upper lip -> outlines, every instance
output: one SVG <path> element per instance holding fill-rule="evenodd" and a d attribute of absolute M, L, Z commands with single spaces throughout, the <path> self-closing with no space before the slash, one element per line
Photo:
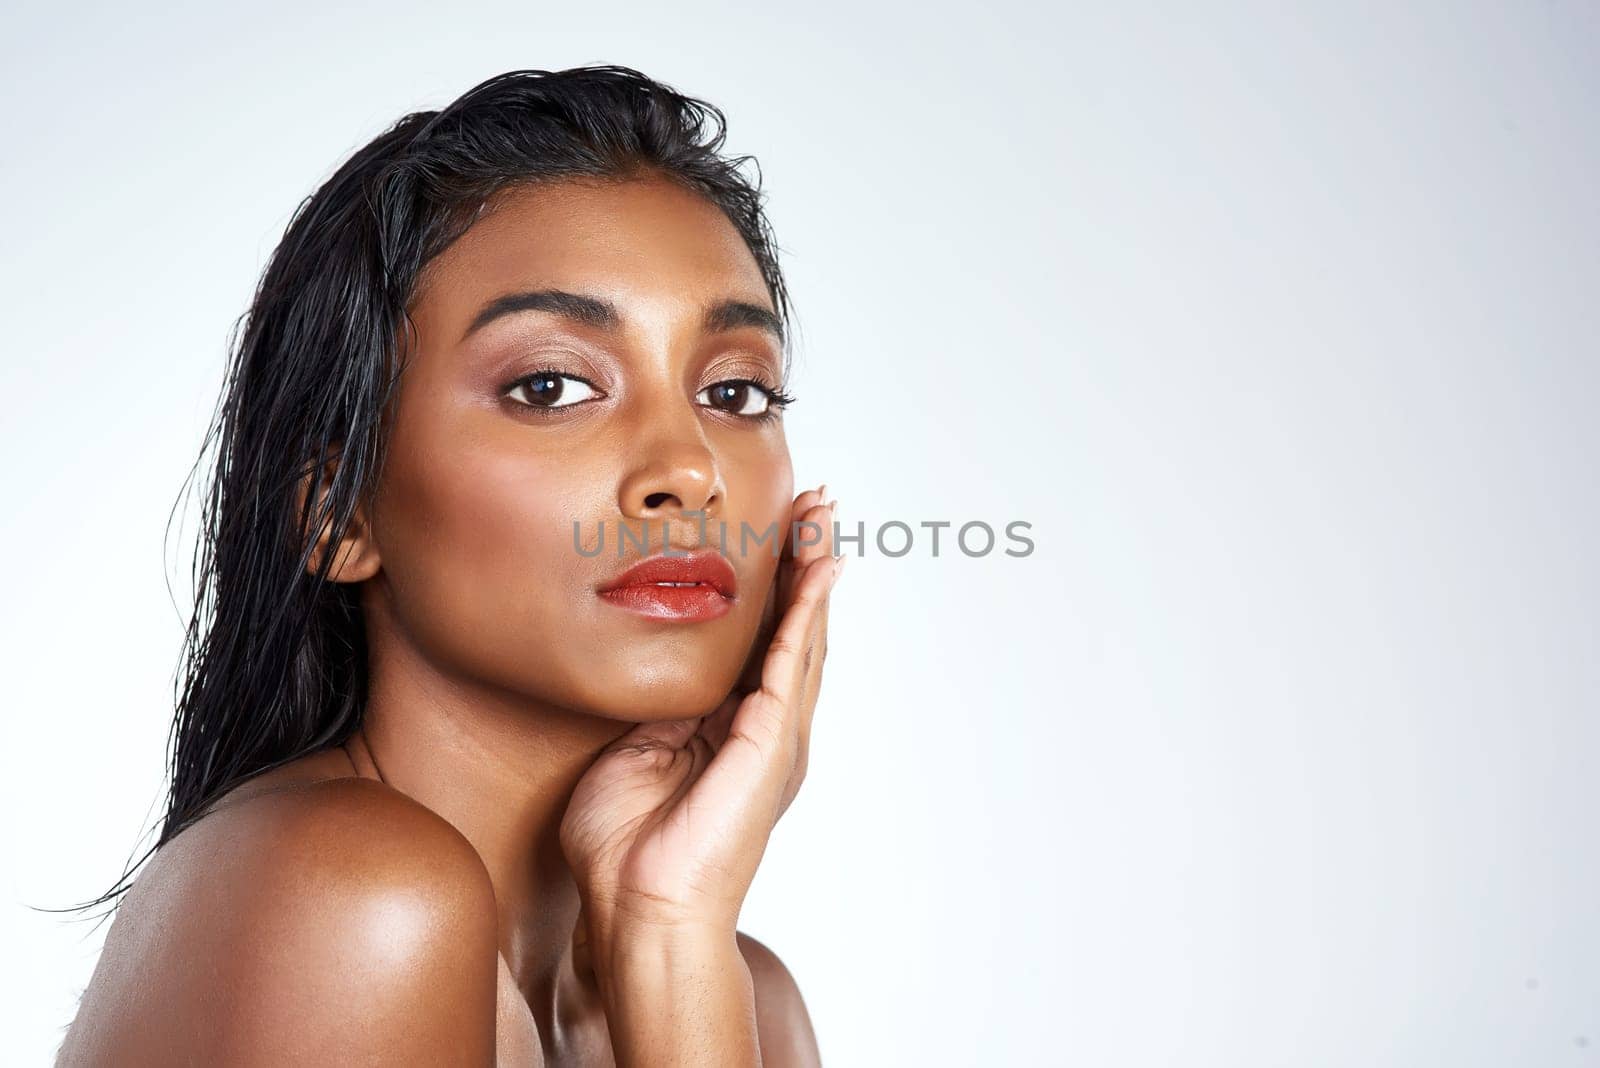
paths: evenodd
<path fill-rule="evenodd" d="M 715 549 L 705 549 L 683 555 L 658 555 L 647 558 L 628 568 L 599 587 L 597 592 L 603 593 L 627 586 L 648 585 L 664 582 L 694 582 L 711 586 L 726 598 L 735 595 L 737 582 L 734 569 L 725 557 Z"/>

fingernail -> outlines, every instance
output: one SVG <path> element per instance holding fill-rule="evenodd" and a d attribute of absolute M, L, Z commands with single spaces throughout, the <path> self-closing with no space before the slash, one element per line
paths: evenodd
<path fill-rule="evenodd" d="M 830 585 L 830 591 L 832 586 L 836 585 L 842 573 L 849 558 L 848 554 L 843 554 L 835 558 L 836 562 L 833 576 Z"/>
<path fill-rule="evenodd" d="M 818 493 L 819 498 L 826 498 L 826 483 L 824 483 L 820 485 L 819 484 Z"/>

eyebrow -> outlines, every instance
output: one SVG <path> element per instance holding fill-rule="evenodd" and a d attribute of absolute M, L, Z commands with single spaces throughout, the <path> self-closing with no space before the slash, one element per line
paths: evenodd
<path fill-rule="evenodd" d="M 772 311 L 759 305 L 737 300 L 725 300 L 707 308 L 702 325 L 709 332 L 720 332 L 746 327 L 754 327 L 765 331 L 781 342 L 784 338 L 782 322 Z"/>
<path fill-rule="evenodd" d="M 462 337 L 463 341 L 491 322 L 506 316 L 531 311 L 549 312 L 582 324 L 604 330 L 616 330 L 623 321 L 615 305 L 608 300 L 556 289 L 546 289 L 508 294 L 494 299 L 476 315 Z M 709 332 L 723 332 L 745 327 L 755 327 L 768 333 L 781 343 L 784 339 L 783 325 L 778 316 L 769 309 L 750 302 L 728 299 L 708 306 L 702 320 L 702 327 Z"/>

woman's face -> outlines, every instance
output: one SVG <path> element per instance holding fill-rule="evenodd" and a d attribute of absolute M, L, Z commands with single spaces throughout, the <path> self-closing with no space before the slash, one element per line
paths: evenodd
<path fill-rule="evenodd" d="M 371 510 L 370 536 L 380 564 L 364 595 L 368 622 L 451 679 L 626 721 L 683 718 L 711 711 L 733 688 L 768 607 L 778 563 L 771 539 L 739 551 L 740 524 L 782 539 L 793 499 L 792 471 L 781 420 L 756 418 L 766 399 L 758 390 L 707 393 L 717 383 L 741 379 L 782 386 L 781 341 L 763 324 L 775 312 L 757 263 L 734 227 L 714 204 L 659 177 L 622 182 L 575 180 L 504 190 L 468 232 L 427 267 L 410 311 L 417 331 L 393 410 L 389 451 Z M 654 619 L 602 597 L 597 590 L 635 562 L 662 553 L 665 520 L 674 552 L 718 544 L 719 523 L 738 584 L 725 613 L 696 621 Z M 705 512 L 707 541 L 701 538 L 696 512 Z"/>

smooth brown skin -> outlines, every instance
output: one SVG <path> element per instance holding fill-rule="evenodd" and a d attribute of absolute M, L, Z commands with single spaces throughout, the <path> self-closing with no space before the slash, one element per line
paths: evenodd
<path fill-rule="evenodd" d="M 839 566 L 823 547 L 727 549 L 740 591 L 728 615 L 696 624 L 646 621 L 600 601 L 594 589 L 642 555 L 632 544 L 618 561 L 615 525 L 652 522 L 649 554 L 661 551 L 661 520 L 697 508 L 737 529 L 833 518 L 821 488 L 796 495 L 781 419 L 764 424 L 701 404 L 702 389 L 738 377 L 782 384 L 780 343 L 757 326 L 706 330 L 703 309 L 729 298 L 773 308 L 757 266 L 737 232 L 713 204 L 656 176 L 621 181 L 576 180 L 502 191 L 475 225 L 425 271 L 412 308 L 418 347 L 401 380 L 389 457 L 372 500 L 337 551 L 336 580 L 361 583 L 372 667 L 365 725 L 345 746 L 313 755 L 244 783 L 151 859 L 121 907 L 61 1055 L 61 1064 L 817 1065 L 817 1045 L 798 986 L 777 955 L 734 925 L 771 830 L 801 784 L 826 643 L 827 598 Z M 506 293 L 554 288 L 612 301 L 622 321 L 608 330 L 543 310 L 514 313 L 463 337 L 480 308 Z M 516 378 L 549 367 L 596 383 L 600 396 L 541 415 L 502 392 Z M 573 550 L 573 520 L 587 533 L 606 521 L 606 552 L 588 559 Z M 673 522 L 674 547 L 695 547 L 694 524 Z"/>

